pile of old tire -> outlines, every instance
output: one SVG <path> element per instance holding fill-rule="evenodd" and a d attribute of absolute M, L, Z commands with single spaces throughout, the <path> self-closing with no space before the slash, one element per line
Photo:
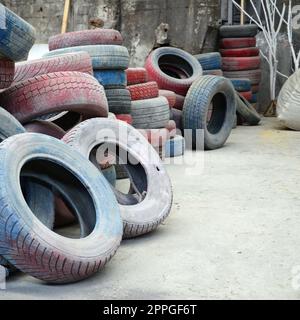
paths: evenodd
<path fill-rule="evenodd" d="M 46 56 L 58 55 L 58 54 L 82 51 L 86 52 L 91 56 L 93 66 L 94 76 L 104 88 L 108 102 L 109 111 L 115 114 L 118 119 L 131 123 L 131 104 L 130 95 L 126 87 L 127 83 L 125 69 L 127 69 L 129 64 L 129 54 L 127 49 L 122 45 L 123 41 L 121 34 L 117 30 L 109 29 L 94 29 L 81 31 L 71 32 L 54 36 L 49 39 L 49 52 Z"/>
<path fill-rule="evenodd" d="M 178 155 L 173 152 L 166 152 L 166 148 L 176 135 L 176 126 L 175 122 L 170 120 L 170 108 L 172 108 L 176 102 L 176 95 L 174 92 L 167 90 L 159 90 L 158 85 L 156 81 L 148 81 L 148 71 L 144 68 L 130 68 L 126 70 L 128 84 L 127 89 L 130 94 L 132 102 L 132 109 L 131 113 L 133 121 L 132 125 L 139 130 L 156 150 L 163 159 L 166 154 L 169 158 Z M 184 154 L 182 151 L 180 155 Z"/>
<path fill-rule="evenodd" d="M 222 58 L 222 69 L 225 77 L 229 78 L 232 82 L 236 90 L 248 101 L 254 105 L 257 101 L 257 95 L 261 78 L 261 72 L 260 65 L 261 61 L 259 49 L 256 46 L 256 36 L 258 29 L 256 25 L 240 25 L 226 26 L 228 25 L 220 27 L 220 51 Z"/>
<path fill-rule="evenodd" d="M 222 65 L 222 60 L 221 56 L 219 52 L 210 52 L 208 53 L 198 54 L 194 56 L 197 59 L 201 66 L 203 70 L 203 75 L 210 75 L 223 76 Z"/>
<path fill-rule="evenodd" d="M 172 103 L 170 110 L 170 118 L 175 121 L 177 128 L 182 131 L 182 111 L 186 95 L 190 87 L 196 79 L 202 76 L 202 68 L 197 59 L 185 51 L 177 48 L 169 47 L 161 47 L 151 52 L 147 58 L 145 63 L 145 67 L 149 76 L 149 80 L 157 82 L 159 89 L 175 93 L 173 100 L 173 102 L 175 97 L 175 103 Z M 168 141 L 166 147 L 166 154 L 175 155 L 180 155 L 185 148 L 184 139 L 178 135 L 175 140 Z"/>

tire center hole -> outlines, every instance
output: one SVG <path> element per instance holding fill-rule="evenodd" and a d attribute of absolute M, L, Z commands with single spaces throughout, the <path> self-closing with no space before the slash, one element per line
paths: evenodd
<path fill-rule="evenodd" d="M 207 130 L 212 134 L 217 134 L 222 128 L 225 122 L 227 107 L 227 101 L 225 95 L 222 93 L 217 93 L 213 98 L 210 105 L 208 109 L 206 121 L 207 123 Z"/>
<path fill-rule="evenodd" d="M 166 54 L 159 58 L 158 63 L 159 67 L 163 72 L 171 77 L 179 79 L 185 79 L 193 76 L 193 69 L 191 65 L 184 59 L 178 56 L 174 55 L 170 55 Z"/>

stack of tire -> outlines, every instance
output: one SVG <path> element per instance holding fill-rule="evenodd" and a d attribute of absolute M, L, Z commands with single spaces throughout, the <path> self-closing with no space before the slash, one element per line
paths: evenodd
<path fill-rule="evenodd" d="M 155 230 L 169 215 L 172 203 L 172 192 L 169 178 L 158 156 L 154 150 L 149 155 L 148 142 L 136 129 L 124 122 L 107 119 L 108 109 L 104 89 L 91 75 L 76 71 L 56 71 L 48 74 L 49 69 L 62 68 L 65 63 L 71 61 L 79 63 L 87 54 L 80 54 L 59 56 L 21 64 L 16 75 L 11 74 L 9 80 L 6 76 L 2 78 L 2 87 L 12 86 L 0 92 L 0 102 L 6 109 L 0 108 L 0 264 L 13 270 L 14 268 L 49 283 L 71 283 L 87 278 L 101 270 L 114 256 L 123 238 L 132 238 Z M 104 177 L 99 166 L 95 165 L 94 151 L 107 142 L 107 129 L 113 132 L 109 142 L 115 146 L 126 148 L 129 154 L 135 158 L 144 170 L 137 172 L 137 165 L 130 163 L 126 165 L 132 179 L 132 192 L 125 194 L 118 192 Z M 6 28 L 0 30 L 0 57 L 14 62 L 25 58 L 34 41 L 34 29 L 23 20 L 0 4 L 0 21 L 5 23 Z M 55 197 L 60 197 L 77 218 L 80 229 L 80 235 L 77 239 L 64 235 L 58 234 L 53 230 L 55 217 Z M 48 119 L 56 117 L 63 118 L 62 111 L 75 112 L 88 119 L 75 126 L 67 134 Z M 128 141 L 126 136 L 118 135 L 120 125 L 133 140 Z M 29 133 L 20 122 L 28 126 L 28 131 L 37 131 L 42 133 Z M 47 121 L 34 119 L 46 116 Z M 88 58 L 90 71 L 92 61 Z M 35 76 L 27 79 L 29 74 Z M 17 80 L 13 83 L 15 75 Z"/>
<path fill-rule="evenodd" d="M 198 78 L 202 76 L 202 69 L 197 59 L 185 51 L 177 48 L 169 47 L 161 47 L 151 52 L 146 60 L 145 65 L 150 81 L 155 81 L 160 89 L 162 94 L 169 97 L 169 101 L 171 101 L 170 118 L 175 121 L 177 128 L 182 131 L 182 111 L 186 95 L 193 82 Z M 166 154 L 170 151 L 171 156 L 183 154 L 185 147 L 185 139 L 179 134 L 167 142 L 166 149 Z"/>
<path fill-rule="evenodd" d="M 165 91 L 159 91 L 158 84 L 154 81 L 148 81 L 148 74 L 146 68 L 130 68 L 126 70 L 128 84 L 127 89 L 130 94 L 132 102 L 132 109 L 131 113 L 133 121 L 132 125 L 140 131 L 154 148 L 163 156 L 165 152 L 164 151 L 165 146 L 170 137 L 173 138 L 176 133 L 176 125 L 174 121 L 170 121 L 170 104 L 173 105 L 175 101 L 175 95 L 173 92 Z"/>
<path fill-rule="evenodd" d="M 256 46 L 256 36 L 258 29 L 256 25 L 234 25 L 232 26 L 222 26 L 220 29 L 220 51 L 222 58 L 222 68 L 224 76 L 232 81 L 235 88 L 239 93 L 239 95 L 243 97 L 248 101 L 254 105 L 257 101 L 257 95 L 261 78 L 261 71 L 260 66 L 261 60 L 259 50 Z"/>
<path fill-rule="evenodd" d="M 117 119 L 123 120 L 130 124 L 132 121 L 130 114 L 131 110 L 131 104 L 130 95 L 126 87 L 127 83 L 125 69 L 127 69 L 129 64 L 129 54 L 127 49 L 122 45 L 123 41 L 121 34 L 117 30 L 109 29 L 95 29 L 89 30 L 79 31 L 56 35 L 49 39 L 49 48 L 50 52 L 46 55 L 56 55 L 73 52 L 84 51 L 90 55 L 92 61 L 94 76 L 104 88 L 108 102 L 109 111 L 115 114 Z"/>

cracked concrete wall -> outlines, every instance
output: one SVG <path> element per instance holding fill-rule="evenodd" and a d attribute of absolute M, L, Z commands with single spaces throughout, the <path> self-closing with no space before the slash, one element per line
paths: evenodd
<path fill-rule="evenodd" d="M 72 0 L 68 29 L 70 31 L 87 29 L 91 18 L 100 18 L 104 21 L 107 28 L 111 27 L 120 30 L 124 38 L 124 45 L 128 48 L 131 55 L 131 66 L 142 66 L 145 58 L 153 47 L 155 43 L 155 29 L 162 23 L 168 23 L 170 27 L 169 34 L 171 45 L 184 49 L 192 53 L 211 51 L 216 48 L 217 40 L 217 27 L 220 16 L 219 0 Z M 36 27 L 38 34 L 38 43 L 46 43 L 49 37 L 60 32 L 64 5 L 64 0 L 0 0 L 5 5 Z"/>

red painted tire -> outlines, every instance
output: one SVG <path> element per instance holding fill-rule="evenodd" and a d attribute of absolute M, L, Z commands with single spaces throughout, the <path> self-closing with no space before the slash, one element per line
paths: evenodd
<path fill-rule="evenodd" d="M 227 49 L 220 49 L 220 54 L 221 52 L 222 57 L 245 57 L 258 56 L 260 52 L 260 50 L 256 47 L 250 47 L 248 48 Z"/>
<path fill-rule="evenodd" d="M 261 79 L 261 69 L 257 69 L 255 70 L 234 71 L 224 71 L 224 77 L 231 79 L 236 79 L 234 78 L 241 79 L 249 79 L 251 83 L 251 85 L 256 85 L 260 83 Z"/>
<path fill-rule="evenodd" d="M 86 73 L 93 75 L 93 71 L 91 58 L 87 52 L 79 52 L 75 53 L 64 54 L 47 58 L 45 58 L 17 63 L 15 69 L 14 83 L 22 81 L 41 75 L 55 72 L 70 71 L 74 71 Z"/>
<path fill-rule="evenodd" d="M 148 81 L 148 76 L 147 72 L 145 68 L 129 68 L 126 70 L 127 80 L 127 85 L 136 85 L 134 84 L 144 83 Z"/>
<path fill-rule="evenodd" d="M 129 114 L 116 114 L 116 119 L 120 120 L 121 121 L 126 122 L 128 124 L 132 125 L 133 121 L 132 116 Z"/>
<path fill-rule="evenodd" d="M 252 93 L 258 93 L 259 89 L 259 85 L 252 85 L 251 88 Z"/>
<path fill-rule="evenodd" d="M 176 123 L 174 120 L 170 120 L 166 126 L 166 128 L 169 132 L 170 139 L 171 138 L 172 138 L 176 136 L 176 132 L 177 128 Z"/>
<path fill-rule="evenodd" d="M 252 91 L 248 91 L 246 92 L 239 92 L 239 94 L 245 98 L 245 99 L 249 101 L 250 100 L 252 99 Z"/>
<path fill-rule="evenodd" d="M 252 70 L 257 69 L 260 67 L 260 63 L 261 61 L 260 56 L 256 56 L 254 57 L 223 57 L 222 60 L 222 67 L 223 71 L 233 71 L 248 70 Z"/>
<path fill-rule="evenodd" d="M 154 81 L 150 82 L 128 86 L 127 85 L 127 89 L 130 93 L 131 99 L 132 101 L 150 99 L 158 97 L 159 93 L 158 84 Z"/>
<path fill-rule="evenodd" d="M 163 96 L 167 99 L 169 103 L 169 107 L 172 108 L 173 108 L 176 103 L 176 95 L 173 91 L 165 90 L 159 90 L 159 96 Z"/>
<path fill-rule="evenodd" d="M 256 39 L 255 37 L 252 37 L 248 38 L 225 38 L 221 39 L 220 44 L 220 48 L 225 49 L 245 48 L 251 47 L 255 47 L 256 45 Z"/>
<path fill-rule="evenodd" d="M 71 111 L 79 113 L 87 117 L 108 117 L 108 105 L 104 90 L 95 78 L 87 74 L 76 72 L 57 72 L 39 76 L 16 84 L 0 93 L 0 104 L 16 118 L 22 123 L 27 123 L 41 116 L 66 111 Z"/>
<path fill-rule="evenodd" d="M 176 102 L 173 108 L 180 110 L 184 109 L 183 108 L 184 103 L 185 99 L 185 96 L 180 95 L 176 94 Z"/>
<path fill-rule="evenodd" d="M 58 126 L 48 121 L 41 120 L 37 120 L 35 121 L 34 121 L 24 125 L 25 128 L 27 132 L 31 132 L 45 134 L 49 136 L 51 136 L 58 139 L 62 139 L 66 132 Z"/>
<path fill-rule="evenodd" d="M 185 95 L 193 82 L 200 76 L 202 75 L 202 68 L 198 61 L 195 57 L 184 51 L 180 49 L 171 47 L 162 47 L 152 51 L 146 60 L 145 67 L 148 72 L 149 79 L 157 82 L 159 88 L 162 89 L 169 90 L 181 95 Z M 180 69 L 180 71 L 186 74 L 186 78 L 182 79 L 177 75 L 173 76 L 168 74 L 169 67 Z"/>
<path fill-rule="evenodd" d="M 15 65 L 14 61 L 11 60 L 6 58 L 0 58 L 0 89 L 4 89 L 9 87 L 12 84 L 14 76 L 15 69 Z"/>
<path fill-rule="evenodd" d="M 70 32 L 63 34 L 61 34 L 50 37 L 49 42 L 49 50 L 52 51 L 58 49 L 70 47 L 74 47 L 88 45 L 122 45 L 123 41 L 122 37 L 119 31 L 111 29 L 96 29 L 92 30 L 89 30 Z"/>

